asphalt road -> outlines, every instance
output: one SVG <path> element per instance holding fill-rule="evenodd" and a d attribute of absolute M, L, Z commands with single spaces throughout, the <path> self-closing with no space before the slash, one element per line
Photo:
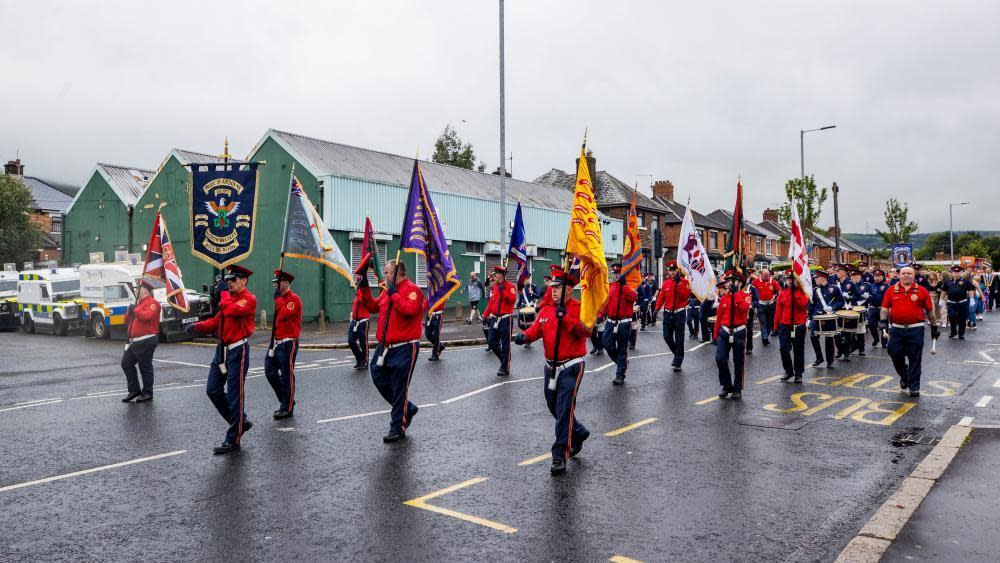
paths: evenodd
<path fill-rule="evenodd" d="M 247 413 L 255 424 L 238 455 L 212 456 L 226 428 L 203 391 L 212 348 L 189 344 L 162 345 L 157 349 L 155 401 L 123 406 L 122 343 L 15 333 L 0 333 L 0 560 L 143 559 L 465 560 L 602 561 L 617 556 L 646 561 L 830 561 L 948 427 L 964 417 L 992 418 L 996 400 L 978 408 L 1000 375 L 1000 315 L 991 314 L 965 342 L 941 340 L 936 356 L 924 351 L 924 395 L 915 401 L 900 392 L 884 349 L 831 369 L 807 369 L 804 385 L 783 384 L 776 345 L 757 346 L 747 365 L 748 386 L 742 402 L 712 400 L 718 391 L 713 346 L 687 341 L 683 374 L 669 372 L 669 354 L 657 329 L 641 333 L 624 388 L 610 385 L 614 370 L 605 357 L 589 357 L 576 411 L 593 435 L 565 475 L 552 478 L 547 466 L 554 425 L 543 401 L 540 346 L 514 350 L 511 378 L 496 378 L 496 360 L 479 346 L 447 349 L 440 363 L 430 363 L 422 350 L 410 397 L 422 407 L 402 444 L 383 445 L 389 415 L 367 372 L 354 372 L 348 351 L 302 351 L 298 358 L 295 419 L 272 421 L 277 402 L 262 374 L 263 348 L 254 349 L 246 394 Z"/>

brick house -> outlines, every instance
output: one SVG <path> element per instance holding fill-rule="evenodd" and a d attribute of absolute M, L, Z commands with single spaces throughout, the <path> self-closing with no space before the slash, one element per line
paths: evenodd
<path fill-rule="evenodd" d="M 664 251 L 667 259 L 676 259 L 681 226 L 686 210 L 686 206 L 675 199 L 675 188 L 672 182 L 668 180 L 655 181 L 652 187 L 654 201 L 660 204 L 671 212 L 664 227 Z M 723 260 L 723 252 L 725 247 L 729 226 L 718 222 L 692 208 L 692 219 L 713 266 L 717 267 Z"/>
<path fill-rule="evenodd" d="M 78 191 L 79 187 L 31 176 L 24 176 L 24 167 L 19 158 L 4 165 L 4 173 L 15 178 L 31 192 L 35 207 L 30 219 L 41 231 L 42 239 L 39 248 L 35 249 L 33 258 L 35 262 L 55 261 L 60 262 L 62 258 L 62 237 L 63 215 Z"/>

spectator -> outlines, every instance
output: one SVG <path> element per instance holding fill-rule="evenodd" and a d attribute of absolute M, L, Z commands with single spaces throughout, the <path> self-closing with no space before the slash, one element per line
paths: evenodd
<path fill-rule="evenodd" d="M 480 313 L 478 306 L 484 295 L 485 289 L 483 283 L 479 280 L 477 272 L 471 272 L 469 282 L 468 280 L 466 289 L 470 305 L 470 315 L 465 324 L 470 324 L 477 318 L 482 319 Z"/>

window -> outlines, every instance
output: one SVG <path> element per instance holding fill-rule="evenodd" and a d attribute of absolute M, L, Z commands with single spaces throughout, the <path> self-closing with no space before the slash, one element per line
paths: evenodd
<path fill-rule="evenodd" d="M 638 225 L 639 227 L 643 227 L 645 223 L 644 218 L 645 213 L 643 212 L 638 212 L 637 215 Z"/>
<path fill-rule="evenodd" d="M 768 239 L 767 238 L 765 242 L 766 254 L 769 255 L 773 255 L 772 240 Z"/>
<path fill-rule="evenodd" d="M 708 235 L 708 246 L 709 250 L 718 248 L 718 233 L 713 231 Z"/>
<path fill-rule="evenodd" d="M 699 238 L 703 241 L 703 244 L 707 245 L 706 233 L 704 229 L 698 229 L 698 234 Z"/>
<path fill-rule="evenodd" d="M 756 243 L 756 252 L 759 254 L 763 254 L 764 249 L 763 248 L 763 242 L 761 238 L 758 237 L 755 239 Z"/>
<path fill-rule="evenodd" d="M 0 292 L 13 292 L 17 290 L 17 282 L 14 280 L 2 280 L 0 283 Z"/>
<path fill-rule="evenodd" d="M 414 253 L 416 268 L 415 276 L 410 278 L 420 287 L 423 288 L 427 288 L 426 275 L 426 259 L 422 254 Z"/>
<path fill-rule="evenodd" d="M 78 292 L 80 291 L 80 280 L 67 280 L 63 281 L 51 282 L 53 294 L 60 294 Z M 45 287 L 43 284 L 43 290 Z"/>
<path fill-rule="evenodd" d="M 466 242 L 466 253 L 475 254 L 484 254 L 484 243 L 480 242 Z"/>
<path fill-rule="evenodd" d="M 131 297 L 127 288 L 123 285 L 119 285 L 107 286 L 103 288 L 104 301 L 128 299 Z"/>
<path fill-rule="evenodd" d="M 350 260 L 352 271 L 354 271 L 360 263 L 362 252 L 362 240 L 352 240 L 350 246 Z M 380 264 L 384 265 L 387 260 L 388 244 L 383 241 L 376 241 L 377 250 L 380 260 Z M 369 270 L 368 277 L 368 282 L 370 286 L 374 286 L 378 283 L 375 277 Z"/>

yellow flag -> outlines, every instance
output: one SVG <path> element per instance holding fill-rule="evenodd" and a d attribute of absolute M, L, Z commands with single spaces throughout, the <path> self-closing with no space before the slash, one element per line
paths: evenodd
<path fill-rule="evenodd" d="M 593 326 L 600 311 L 608 300 L 608 269 L 604 254 L 601 224 L 597 214 L 596 200 L 584 148 L 581 148 L 575 185 L 570 227 L 565 251 L 580 261 L 581 271 L 581 320 L 588 328 Z"/>

